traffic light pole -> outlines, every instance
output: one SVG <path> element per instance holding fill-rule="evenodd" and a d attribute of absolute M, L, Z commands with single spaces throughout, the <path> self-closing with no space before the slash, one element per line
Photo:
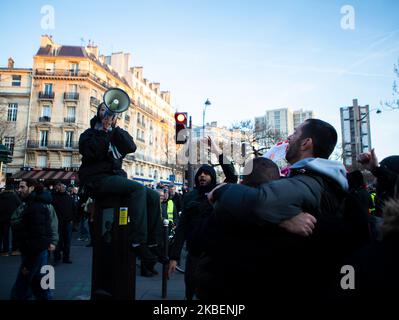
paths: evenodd
<path fill-rule="evenodd" d="M 192 143 L 191 145 L 192 139 L 192 118 L 190 115 L 189 121 L 189 125 L 190 133 L 188 142 L 189 144 L 189 151 L 188 166 L 187 171 L 188 169 L 188 183 L 189 191 L 192 191 L 194 187 L 194 175 L 193 164 L 191 163 L 191 159 L 190 148 L 192 148 Z"/>

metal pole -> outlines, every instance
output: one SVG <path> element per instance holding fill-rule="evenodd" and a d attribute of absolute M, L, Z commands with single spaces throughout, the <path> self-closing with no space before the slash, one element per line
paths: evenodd
<path fill-rule="evenodd" d="M 169 261 L 168 255 L 169 237 L 169 222 L 168 218 L 163 220 L 164 232 L 164 257 L 166 257 L 166 261 Z M 168 270 L 168 263 L 164 261 L 163 265 L 162 280 L 162 297 L 164 300 L 167 296 L 167 290 Z"/>
<path fill-rule="evenodd" d="M 194 178 L 193 165 L 190 160 L 191 160 L 190 153 L 189 155 L 189 160 L 187 165 L 188 175 L 188 183 L 189 191 L 192 191 L 194 186 Z M 193 147 L 191 143 L 192 143 L 192 120 L 191 115 L 189 119 L 189 123 L 190 133 L 188 142 L 189 144 L 189 153 L 190 151 L 190 149 Z"/>

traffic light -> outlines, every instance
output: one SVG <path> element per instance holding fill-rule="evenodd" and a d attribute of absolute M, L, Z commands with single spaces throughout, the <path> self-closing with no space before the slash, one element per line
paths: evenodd
<path fill-rule="evenodd" d="M 176 128 L 176 135 L 175 140 L 176 138 L 176 144 L 183 144 L 187 141 L 188 137 L 187 118 L 187 113 L 185 112 L 176 112 L 175 114 Z"/>

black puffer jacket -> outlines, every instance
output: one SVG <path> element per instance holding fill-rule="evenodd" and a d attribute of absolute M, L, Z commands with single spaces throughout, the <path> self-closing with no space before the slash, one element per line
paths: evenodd
<path fill-rule="evenodd" d="M 21 251 L 25 256 L 29 257 L 34 256 L 38 253 L 48 248 L 49 244 L 52 243 L 52 223 L 48 205 L 51 204 L 52 200 L 51 194 L 47 192 L 42 192 L 38 193 L 32 193 L 26 200 L 26 205 L 24 214 L 22 220 L 22 226 L 15 235 Z"/>
<path fill-rule="evenodd" d="M 195 176 L 195 180 L 196 188 L 192 191 L 186 194 L 183 199 L 183 209 L 176 230 L 174 242 L 171 247 L 170 258 L 174 260 L 179 260 L 181 251 L 185 240 L 187 244 L 187 250 L 190 254 L 198 257 L 202 252 L 202 241 L 201 228 L 205 220 L 210 216 L 213 211 L 213 207 L 208 201 L 206 193 L 211 191 L 216 185 L 216 173 L 212 166 L 205 164 L 199 168 Z M 226 178 L 225 182 L 236 183 L 238 179 L 232 164 L 226 161 L 223 161 L 223 155 L 219 155 L 219 161 Z M 202 172 L 204 172 L 210 175 L 212 179 L 210 185 L 203 187 L 199 186 L 199 177 Z"/>
<path fill-rule="evenodd" d="M 53 205 L 56 212 L 59 223 L 67 223 L 73 220 L 74 218 L 74 214 L 75 206 L 73 198 L 68 194 L 65 191 L 64 193 L 58 192 L 59 193 L 54 193 L 53 198 Z"/>
<path fill-rule="evenodd" d="M 79 144 L 79 151 L 82 156 L 82 164 L 79 170 L 79 178 L 82 184 L 95 180 L 97 178 L 112 175 L 116 175 L 127 176 L 125 171 L 122 168 L 122 160 L 127 154 L 135 152 L 136 146 L 132 138 L 129 133 L 119 127 L 115 127 L 112 131 L 108 132 L 100 130 L 96 130 L 95 127 L 97 120 L 97 115 L 90 120 L 91 128 L 86 130 L 80 135 Z M 121 156 L 120 158 L 115 158 L 109 150 L 110 143 L 116 147 Z"/>
<path fill-rule="evenodd" d="M 0 222 L 3 223 L 10 222 L 11 216 L 14 211 L 21 203 L 21 202 L 18 196 L 12 191 L 5 191 L 1 193 L 0 194 Z"/>

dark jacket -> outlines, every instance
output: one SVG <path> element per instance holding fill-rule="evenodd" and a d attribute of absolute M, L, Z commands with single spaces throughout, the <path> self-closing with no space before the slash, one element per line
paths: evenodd
<path fill-rule="evenodd" d="M 177 191 L 171 199 L 171 201 L 172 199 L 176 208 L 177 213 L 181 212 L 183 207 L 183 199 L 181 195 L 180 195 Z"/>
<path fill-rule="evenodd" d="M 171 247 L 170 255 L 170 259 L 179 260 L 181 251 L 185 241 L 187 245 L 187 250 L 191 255 L 198 256 L 202 253 L 201 248 L 192 241 L 193 236 L 196 232 L 196 228 L 202 225 L 202 220 L 209 216 L 213 210 L 213 206 L 208 201 L 206 193 L 212 190 L 216 185 L 216 173 L 212 166 L 206 165 L 202 165 L 198 170 L 195 176 L 195 182 L 196 186 L 194 190 L 186 194 L 183 199 L 183 209 L 176 229 L 174 241 Z M 234 166 L 226 161 L 223 161 L 223 155 L 219 155 L 219 162 L 222 167 L 227 182 L 236 183 L 238 179 L 237 175 L 235 173 Z M 207 172 L 212 178 L 210 186 L 200 188 L 198 178 L 201 172 Z"/>
<path fill-rule="evenodd" d="M 55 210 L 57 214 L 58 219 L 60 223 L 66 223 L 71 222 L 74 218 L 75 206 L 73 198 L 67 193 L 66 192 L 62 193 L 53 193 L 53 205 Z"/>
<path fill-rule="evenodd" d="M 10 222 L 11 216 L 14 211 L 21 203 L 21 202 L 18 196 L 17 196 L 15 192 L 11 191 L 3 191 L 0 195 L 0 223 L 5 223 Z"/>
<path fill-rule="evenodd" d="M 266 256 L 270 253 L 270 260 L 259 258 L 264 261 L 265 273 L 258 269 L 258 276 L 269 273 L 274 284 L 267 287 L 272 291 L 267 295 L 282 296 L 289 294 L 293 297 L 307 293 L 316 298 L 324 296 L 332 284 L 340 274 L 337 269 L 346 254 L 345 243 L 349 234 L 344 220 L 342 207 L 344 202 L 346 192 L 348 188 L 345 169 L 340 163 L 323 159 L 308 158 L 299 162 L 292 167 L 290 177 L 265 184 L 257 188 L 252 188 L 241 185 L 229 185 L 221 189 L 215 195 L 218 200 L 216 207 L 216 215 L 224 224 L 229 223 L 239 225 L 253 224 L 254 232 L 260 226 L 268 227 L 270 223 L 277 224 L 302 212 L 307 212 L 315 216 L 317 220 L 312 236 L 308 237 L 298 236 L 278 229 L 273 231 L 271 238 L 267 242 L 267 236 L 255 244 L 268 243 L 257 248 Z M 239 257 L 244 253 L 244 257 L 251 258 L 246 255 L 247 250 L 240 250 Z M 258 285 L 265 289 L 266 282 L 262 283 L 259 279 Z"/>
<path fill-rule="evenodd" d="M 385 201 L 394 196 L 395 183 L 399 176 L 399 156 L 390 156 L 380 161 L 380 166 L 372 170 L 372 174 L 377 178 L 376 193 L 376 202 L 375 204 L 377 217 L 382 215 L 384 203 Z"/>
<path fill-rule="evenodd" d="M 79 151 L 82 156 L 82 163 L 79 172 L 79 177 L 80 181 L 83 185 L 88 182 L 93 181 L 97 178 L 112 175 L 120 175 L 126 177 L 126 173 L 122 168 L 122 160 L 127 154 L 135 152 L 136 146 L 131 136 L 124 130 L 118 127 L 113 128 L 111 132 L 105 132 L 101 130 L 96 130 L 95 125 L 97 121 L 97 115 L 90 120 L 91 128 L 86 130 L 80 135 L 79 142 Z M 120 157 L 116 158 L 109 149 L 110 147 L 110 143 L 117 148 L 120 155 Z"/>
<path fill-rule="evenodd" d="M 13 231 L 22 254 L 28 257 L 28 260 L 42 251 L 47 249 L 50 244 L 56 245 L 58 241 L 58 235 L 57 218 L 53 213 L 51 204 L 52 200 L 51 193 L 44 191 L 39 193 L 33 193 L 27 198 L 25 203 L 23 206 L 23 211 L 21 219 L 19 223 L 13 225 Z"/>

